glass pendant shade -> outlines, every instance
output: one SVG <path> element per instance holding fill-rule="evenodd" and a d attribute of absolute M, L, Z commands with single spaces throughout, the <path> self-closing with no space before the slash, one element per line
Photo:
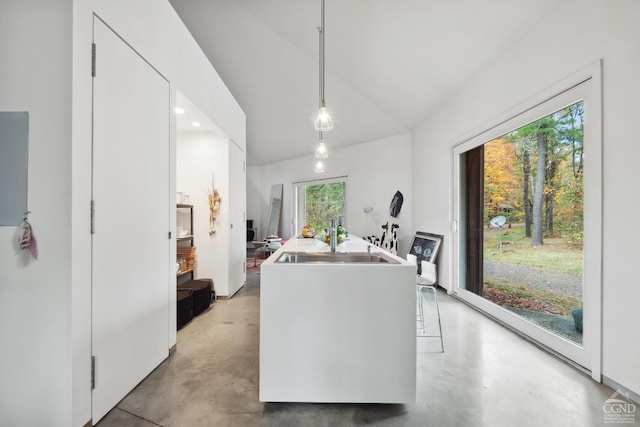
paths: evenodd
<path fill-rule="evenodd" d="M 333 122 L 329 115 L 328 111 L 325 105 L 323 104 L 319 111 L 318 117 L 315 124 L 315 129 L 318 131 L 327 131 L 333 129 Z"/>
<path fill-rule="evenodd" d="M 322 160 L 318 160 L 315 165 L 314 171 L 317 173 L 324 173 L 325 171 L 325 166 Z"/>
<path fill-rule="evenodd" d="M 326 159 L 328 156 L 326 145 L 323 141 L 320 141 L 316 149 L 315 154 L 315 158 L 318 159 Z"/>

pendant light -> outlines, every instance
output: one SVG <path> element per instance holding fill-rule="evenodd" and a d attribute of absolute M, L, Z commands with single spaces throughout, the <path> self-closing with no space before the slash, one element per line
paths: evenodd
<path fill-rule="evenodd" d="M 327 158 L 328 154 L 322 131 L 320 131 L 319 134 L 319 141 L 314 155 L 315 159 L 317 159 L 322 160 Z"/>
<path fill-rule="evenodd" d="M 328 111 L 326 107 L 324 92 L 324 72 L 325 68 L 324 64 L 325 52 L 325 22 L 324 18 L 325 14 L 325 0 L 321 0 L 321 27 L 318 28 L 319 34 L 319 83 L 320 105 L 318 117 L 315 124 L 315 129 L 319 131 L 327 131 L 333 129 L 333 122 L 329 115 Z"/>
<path fill-rule="evenodd" d="M 314 169 L 315 173 L 324 173 L 325 171 L 325 166 L 322 160 L 318 160 L 315 165 Z"/>

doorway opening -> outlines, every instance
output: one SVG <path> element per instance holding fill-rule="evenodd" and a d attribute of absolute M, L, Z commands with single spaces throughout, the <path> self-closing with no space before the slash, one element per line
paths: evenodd
<path fill-rule="evenodd" d="M 201 110 L 180 92 L 176 91 L 176 158 L 175 180 L 176 186 L 176 203 L 190 205 L 190 209 L 176 209 L 177 254 L 184 253 L 191 246 L 194 258 L 193 272 L 179 277 L 178 282 L 191 279 L 213 279 L 216 297 L 230 298 L 244 285 L 246 277 L 246 252 L 245 198 L 238 195 L 244 194 L 245 182 L 245 152 Z M 179 234 L 189 230 L 190 239 L 183 243 Z"/>

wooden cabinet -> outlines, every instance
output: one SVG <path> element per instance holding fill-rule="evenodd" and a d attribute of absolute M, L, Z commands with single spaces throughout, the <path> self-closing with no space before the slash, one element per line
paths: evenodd
<path fill-rule="evenodd" d="M 193 214 L 193 205 L 187 204 L 177 204 L 176 223 L 176 251 L 177 275 L 178 283 L 195 278 L 194 274 L 195 268 L 195 253 L 196 249 L 194 243 Z"/>

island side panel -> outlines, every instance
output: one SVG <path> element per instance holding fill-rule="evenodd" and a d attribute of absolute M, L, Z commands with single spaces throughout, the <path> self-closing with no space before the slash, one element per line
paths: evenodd
<path fill-rule="evenodd" d="M 260 396 L 260 400 L 270 402 L 332 402 L 415 403 L 416 373 L 415 269 L 412 265 L 310 264 L 289 265 L 265 263 L 261 270 Z"/>

